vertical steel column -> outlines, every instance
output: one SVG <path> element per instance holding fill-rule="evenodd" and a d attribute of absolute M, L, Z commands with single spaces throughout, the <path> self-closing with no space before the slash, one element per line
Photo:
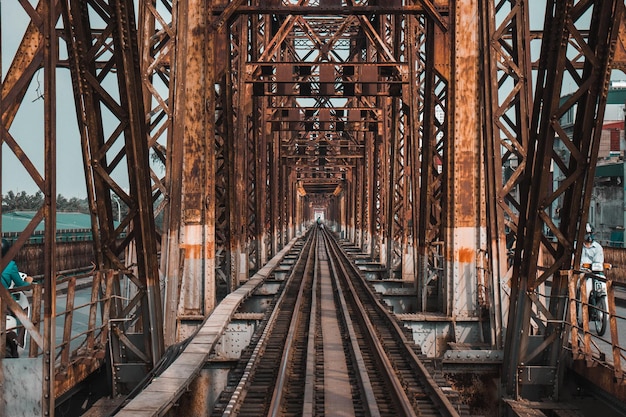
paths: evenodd
<path fill-rule="evenodd" d="M 257 189 L 256 190 L 256 206 L 255 210 L 256 216 L 256 237 L 258 250 L 257 266 L 260 267 L 266 263 L 269 259 L 270 248 L 269 241 L 270 230 L 269 223 L 270 216 L 267 209 L 268 194 L 267 179 L 269 174 L 268 169 L 268 137 L 271 143 L 271 133 L 267 131 L 268 122 L 267 121 L 267 113 L 258 101 L 267 99 L 257 99 L 256 107 L 260 108 L 261 113 L 260 118 L 260 125 L 258 128 L 256 154 L 256 167 L 255 172 Z"/>
<path fill-rule="evenodd" d="M 375 227 L 376 223 L 375 218 L 375 179 L 375 166 L 376 162 L 375 141 L 375 135 L 370 132 L 366 132 L 364 138 L 364 152 L 365 156 L 364 161 L 365 165 L 364 169 L 365 173 L 364 196 L 364 228 L 365 232 L 364 241 L 364 252 L 368 254 L 373 259 L 375 255 Z"/>
<path fill-rule="evenodd" d="M 365 223 L 366 211 L 364 203 L 365 199 L 365 194 L 364 194 L 366 183 L 365 177 L 364 162 L 363 158 L 359 158 L 355 163 L 354 171 L 356 176 L 354 189 L 355 207 L 355 236 L 354 241 L 356 246 L 363 250 L 365 247 Z M 344 179 L 346 174 L 345 172 L 344 172 Z"/>
<path fill-rule="evenodd" d="M 126 88 L 120 88 L 120 102 L 128 107 L 128 124 L 125 144 L 128 167 L 130 192 L 135 198 L 136 209 L 132 223 L 132 232 L 135 240 L 137 259 L 137 274 L 145 292 L 142 296 L 142 322 L 140 331 L 144 332 L 144 348 L 149 350 L 153 367 L 159 361 L 163 353 L 163 341 L 162 326 L 163 320 L 156 243 L 155 226 L 153 214 L 148 148 L 146 140 L 147 132 L 143 99 L 137 30 L 135 24 L 134 5 L 132 1 L 122 1 L 114 4 L 118 24 L 116 41 L 116 48 L 121 51 L 117 65 L 119 71 L 123 73 L 118 75 L 119 83 Z M 112 201 L 104 199 L 110 206 Z"/>
<path fill-rule="evenodd" d="M 45 173 L 43 189 L 44 193 L 44 216 L 45 228 L 44 251 L 44 343 L 42 359 L 43 363 L 42 394 L 42 405 L 43 415 L 54 415 L 55 403 L 55 366 L 56 358 L 55 351 L 56 329 L 56 279 L 57 275 L 56 254 L 56 161 L 57 155 L 56 138 L 56 100 L 56 69 L 58 53 L 58 41 L 56 33 L 56 27 L 58 16 L 55 2 L 48 2 L 46 13 L 43 14 L 44 58 L 44 137 Z"/>
<path fill-rule="evenodd" d="M 13 314 L 29 332 L 31 341 L 31 350 L 44 352 L 40 358 L 32 359 L 23 369 L 39 370 L 40 375 L 32 375 L 36 385 L 29 398 L 38 402 L 31 407 L 33 412 L 41 411 L 42 415 L 53 415 L 55 405 L 55 341 L 56 293 L 56 160 L 57 156 L 56 113 L 57 98 L 56 89 L 56 69 L 58 54 L 58 37 L 55 29 L 59 15 L 58 3 L 52 0 L 39 2 L 35 10 L 29 11 L 31 20 L 5 77 L 2 81 L 0 103 L 0 148 L 9 150 L 21 163 L 27 175 L 44 195 L 44 204 L 36 213 L 4 257 L 0 259 L 0 272 L 17 255 L 18 251 L 31 236 L 39 224 L 44 220 L 44 284 L 46 292 L 43 298 L 44 328 L 42 333 L 36 320 L 31 321 L 5 288 L 0 286 L 2 308 Z M 43 153 L 43 173 L 38 169 L 22 146 L 22 138 L 13 136 L 10 129 L 35 72 L 43 68 L 44 78 L 43 107 L 44 122 L 42 142 L 44 147 L 37 150 Z M 9 403 L 12 399 L 3 397 L 0 401 Z M 37 138 L 25 138 L 23 142 L 32 141 Z M 33 152 L 35 161 L 40 158 Z"/>
<path fill-rule="evenodd" d="M 180 246 L 183 259 L 181 263 L 182 272 L 177 314 L 179 325 L 177 339 L 183 339 L 191 334 L 213 309 L 216 301 L 215 262 L 215 112 L 215 98 L 216 70 L 213 64 L 215 55 L 214 49 L 215 31 L 209 31 L 208 20 L 212 6 L 203 0 L 189 0 L 178 12 L 176 87 L 174 101 L 175 114 L 173 140 L 182 142 L 183 152 L 181 217 L 179 234 Z"/>
<path fill-rule="evenodd" d="M 346 230 L 345 237 L 347 241 L 354 242 L 355 218 L 356 214 L 355 207 L 355 193 L 356 179 L 352 170 L 347 175 L 346 181 L 340 196 L 345 201 L 346 215 L 345 222 Z"/>
<path fill-rule="evenodd" d="M 228 56 L 226 94 L 228 98 L 225 110 L 232 121 L 233 130 L 229 132 L 228 148 L 228 207 L 230 215 L 229 234 L 229 251 L 231 268 L 228 287 L 232 290 L 237 288 L 242 280 L 246 280 L 248 276 L 248 266 L 246 245 L 247 209 L 248 190 L 246 189 L 247 181 L 247 142 L 254 139 L 248 136 L 248 120 L 252 112 L 252 103 L 251 84 L 245 82 L 245 75 L 246 61 L 248 57 L 248 21 L 247 16 L 241 16 L 232 26 L 228 44 L 232 49 Z"/>
<path fill-rule="evenodd" d="M 281 231 L 280 212 L 281 208 L 280 203 L 280 164 L 281 160 L 280 155 L 281 133 L 280 131 L 278 132 L 274 132 L 270 146 L 271 150 L 269 164 L 270 173 L 269 202 L 269 210 L 271 222 L 272 250 L 272 254 L 276 254 L 280 249 L 280 235 Z"/>
<path fill-rule="evenodd" d="M 295 227 L 294 223 L 295 213 L 295 196 L 296 192 L 294 186 L 296 182 L 296 174 L 295 170 L 287 166 L 285 172 L 286 172 L 285 179 L 286 183 L 284 187 L 285 191 L 285 217 L 286 237 L 283 246 L 287 244 L 294 236 Z"/>
<path fill-rule="evenodd" d="M 239 50 L 239 37 L 238 25 L 231 26 L 229 18 L 221 16 L 211 24 L 211 29 L 215 34 L 213 41 L 214 47 L 212 65 L 215 72 L 215 176 L 215 270 L 216 298 L 222 298 L 236 287 L 233 262 L 235 261 L 231 245 L 239 239 L 232 232 L 241 233 L 239 227 L 233 227 L 233 223 L 241 219 L 237 214 L 237 210 L 232 208 L 232 195 L 235 184 L 233 173 L 236 164 L 235 151 L 235 132 L 238 110 L 233 106 L 239 92 L 238 87 L 237 74 Z M 224 11 L 223 15 L 232 13 L 235 2 L 231 2 Z M 228 2 L 221 0 L 213 2 L 213 6 L 224 6 Z"/>
<path fill-rule="evenodd" d="M 161 285 L 164 296 L 164 322 L 163 326 L 164 344 L 168 346 L 176 342 L 176 315 L 178 299 L 178 284 L 181 259 L 179 245 L 178 232 L 180 228 L 182 157 L 182 143 L 173 139 L 173 126 L 174 80 L 171 76 L 171 69 L 176 67 L 176 41 L 178 1 L 172 0 L 169 7 L 157 7 L 159 0 L 152 0 L 139 3 L 139 38 L 142 43 L 142 78 L 144 85 L 144 105 L 149 132 L 147 137 L 148 145 L 165 168 L 165 175 L 161 179 L 153 170 L 150 175 L 155 183 L 153 190 L 153 199 L 160 202 L 155 209 L 155 218 L 159 213 L 163 213 L 165 230 L 161 231 L 161 250 L 160 269 L 164 277 Z"/>
<path fill-rule="evenodd" d="M 433 35 L 427 36 L 426 29 L 431 24 L 426 18 L 410 16 L 407 20 L 407 59 L 410 64 L 408 89 L 409 93 L 408 102 L 410 109 L 410 142 L 408 152 L 408 158 L 411 169 L 410 180 L 411 198 L 411 215 L 413 243 L 417 247 L 415 255 L 415 285 L 417 293 L 417 311 L 426 311 L 426 286 L 431 275 L 429 268 L 429 250 L 426 239 L 430 216 L 430 191 L 433 184 L 431 171 L 433 152 L 430 151 L 431 143 L 437 140 L 431 132 L 426 136 L 426 125 L 434 124 L 434 110 L 428 111 L 433 105 L 426 107 L 426 103 L 432 103 L 428 98 L 435 93 L 432 86 L 435 82 L 428 82 L 428 77 L 434 77 L 434 59 L 426 57 L 428 53 L 433 53 L 434 48 L 428 48 L 426 42 L 434 43 Z"/>
<path fill-rule="evenodd" d="M 484 84 L 485 158 L 487 176 L 489 252 L 491 276 L 489 295 L 492 347 L 502 349 L 504 342 L 504 326 L 507 320 L 510 291 L 509 281 L 512 274 L 512 252 L 516 247 L 513 237 L 517 234 L 520 205 L 520 187 L 526 163 L 531 107 L 531 80 L 530 41 L 527 2 L 515 0 L 500 2 L 486 1 L 481 4 L 481 26 L 486 53 L 484 57 L 484 73 L 488 75 Z"/>
<path fill-rule="evenodd" d="M 261 144 L 264 139 L 266 126 L 265 122 L 267 115 L 263 107 L 263 98 L 251 97 L 251 113 L 249 120 L 246 156 L 246 179 L 247 209 L 245 214 L 246 222 L 246 237 L 244 242 L 247 246 L 247 262 L 246 269 L 255 272 L 265 264 L 261 260 L 261 255 L 264 251 L 261 233 L 263 229 L 264 213 L 263 207 L 259 203 L 259 195 L 262 191 L 265 175 L 260 175 L 267 156 L 267 151 L 261 152 Z M 250 33 L 249 46 L 246 60 L 255 60 L 265 45 L 265 28 L 267 15 L 253 15 L 247 18 Z M 239 77 L 245 81 L 247 77 L 247 68 L 245 65 Z M 241 64 L 246 64 L 245 59 Z"/>
<path fill-rule="evenodd" d="M 397 255 L 397 246 L 401 244 L 401 241 L 395 240 L 399 237 L 396 233 L 398 229 L 399 214 L 396 209 L 397 195 L 397 188 L 402 186 L 399 183 L 399 171 L 400 171 L 398 154 L 400 153 L 399 144 L 400 143 L 399 122 L 400 115 L 399 110 L 399 106 L 400 100 L 396 97 L 391 97 L 386 99 L 386 103 L 383 104 L 389 111 L 388 115 L 389 119 L 386 125 L 383 125 L 386 133 L 384 136 L 386 143 L 387 154 L 385 155 L 386 169 L 387 174 L 384 185 L 383 183 L 385 200 L 385 230 L 384 234 L 386 238 L 385 243 L 385 264 L 388 278 L 394 278 L 395 272 L 397 268 L 401 268 L 401 260 Z"/>
<path fill-rule="evenodd" d="M 448 160 L 444 161 L 447 174 L 446 188 L 445 257 L 445 293 L 447 298 L 444 307 L 445 314 L 452 316 L 468 317 L 477 315 L 477 258 L 480 242 L 484 241 L 485 230 L 480 218 L 479 199 L 482 184 L 477 174 L 480 170 L 481 162 L 479 145 L 481 132 L 478 115 L 480 107 L 479 98 L 479 53 L 478 34 L 474 25 L 478 18 L 478 9 L 477 0 L 461 0 L 453 3 L 453 39 L 454 51 L 452 59 L 453 87 L 450 93 L 450 108 L 455 110 L 449 114 L 453 133 L 447 145 Z"/>
<path fill-rule="evenodd" d="M 228 103 L 227 86 L 228 73 L 222 72 L 216 77 L 217 81 L 215 87 L 216 91 L 215 98 L 216 117 L 215 132 L 215 232 L 216 239 L 215 244 L 215 254 L 216 262 L 215 269 L 217 286 L 223 289 L 220 295 L 224 295 L 230 291 L 231 259 L 229 248 L 230 232 L 230 223 L 231 213 L 229 207 L 229 169 L 232 149 L 229 139 L 232 135 L 232 118 L 228 116 L 226 110 L 233 105 Z M 224 41 L 219 53 L 223 55 L 227 54 L 228 44 Z"/>

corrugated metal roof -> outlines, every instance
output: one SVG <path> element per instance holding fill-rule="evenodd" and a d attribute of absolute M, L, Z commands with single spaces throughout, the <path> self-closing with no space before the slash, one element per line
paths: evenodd
<path fill-rule="evenodd" d="M 2 213 L 2 233 L 18 233 L 23 231 L 36 213 L 35 211 L 14 211 L 16 212 Z M 58 212 L 56 220 L 57 224 L 57 230 L 66 230 L 87 229 L 91 229 L 91 218 L 88 214 L 69 212 Z M 44 223 L 42 222 L 37 226 L 36 231 L 44 231 Z"/>
<path fill-rule="evenodd" d="M 620 163 L 612 164 L 598 165 L 596 166 L 595 177 L 623 177 L 624 173 L 624 165 L 621 161 Z"/>

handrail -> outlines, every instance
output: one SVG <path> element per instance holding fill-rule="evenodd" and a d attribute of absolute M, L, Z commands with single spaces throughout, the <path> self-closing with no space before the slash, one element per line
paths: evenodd
<path fill-rule="evenodd" d="M 626 321 L 626 317 L 620 316 L 616 312 L 614 283 L 609 274 L 609 267 L 604 276 L 589 271 L 572 269 L 562 272 L 568 276 L 569 304 L 569 310 L 570 342 L 573 359 L 578 360 L 583 359 L 590 365 L 597 363 L 613 368 L 614 376 L 618 381 L 624 379 L 624 371 L 622 367 L 622 358 L 626 358 L 626 350 L 619 345 L 618 319 Z M 589 312 L 588 295 L 583 280 L 590 277 L 606 283 L 606 292 L 607 310 L 603 312 L 608 315 L 608 319 L 610 334 L 610 339 L 593 334 L 589 325 Z M 606 352 L 602 350 L 610 344 L 610 355 L 612 359 L 612 364 L 605 360 Z M 577 306 L 582 306 L 582 325 L 578 324 Z M 580 299 L 577 298 L 577 289 L 580 289 Z"/>

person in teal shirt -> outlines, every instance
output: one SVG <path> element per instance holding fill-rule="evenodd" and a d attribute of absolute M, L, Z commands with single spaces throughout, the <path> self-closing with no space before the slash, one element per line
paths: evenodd
<path fill-rule="evenodd" d="M 28 275 L 25 280 L 20 275 L 18 267 L 15 261 L 11 260 L 2 272 L 1 279 L 2 284 L 6 289 L 10 288 L 12 283 L 14 284 L 14 287 L 20 287 L 30 285 L 32 278 Z M 2 239 L 1 249 L 2 257 L 4 257 L 8 251 L 11 246 L 8 240 Z"/>

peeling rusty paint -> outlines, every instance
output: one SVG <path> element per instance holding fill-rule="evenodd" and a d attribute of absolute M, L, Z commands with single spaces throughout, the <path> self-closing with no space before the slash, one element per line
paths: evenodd
<path fill-rule="evenodd" d="M 184 249 L 185 249 L 185 258 L 188 259 L 201 259 L 203 251 L 202 252 L 203 246 L 200 244 L 183 244 L 179 246 Z"/>
<path fill-rule="evenodd" d="M 470 248 L 460 248 L 458 252 L 458 261 L 462 263 L 470 263 L 475 261 L 475 250 L 474 250 Z"/>

